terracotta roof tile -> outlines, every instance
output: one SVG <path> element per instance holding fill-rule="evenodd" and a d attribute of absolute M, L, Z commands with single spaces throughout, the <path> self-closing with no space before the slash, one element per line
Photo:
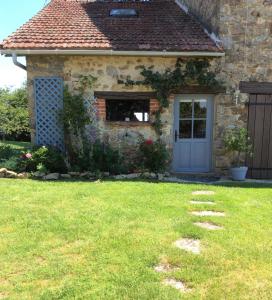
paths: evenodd
<path fill-rule="evenodd" d="M 106 49 L 125 51 L 145 50 L 156 51 L 204 51 L 219 52 L 223 50 L 208 36 L 198 22 L 181 10 L 174 1 L 166 0 L 152 0 L 144 2 L 134 1 L 121 2 L 107 1 L 98 1 L 94 2 L 70 0 L 53 0 L 49 4 L 27 23 L 21 27 L 13 34 L 3 41 L 2 46 L 3 49 Z M 132 8 L 136 9 L 138 13 L 138 17 L 129 17 L 123 18 L 109 16 L 110 10 L 116 8 Z"/>

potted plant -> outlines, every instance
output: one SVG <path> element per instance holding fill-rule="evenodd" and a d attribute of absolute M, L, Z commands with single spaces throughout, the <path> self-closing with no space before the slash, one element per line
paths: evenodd
<path fill-rule="evenodd" d="M 236 128 L 230 129 L 226 132 L 224 140 L 225 146 L 227 151 L 233 153 L 233 166 L 230 171 L 232 179 L 236 181 L 243 181 L 245 180 L 248 169 L 244 164 L 241 164 L 243 158 L 243 162 L 246 155 L 252 155 L 252 145 L 246 129 L 244 128 L 240 128 L 234 127 Z"/>

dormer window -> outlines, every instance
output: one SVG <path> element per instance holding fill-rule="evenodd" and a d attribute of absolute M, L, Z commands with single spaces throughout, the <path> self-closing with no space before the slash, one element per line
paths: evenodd
<path fill-rule="evenodd" d="M 113 17 L 137 17 L 138 15 L 136 10 L 134 9 L 112 9 L 110 12 L 110 16 Z"/>

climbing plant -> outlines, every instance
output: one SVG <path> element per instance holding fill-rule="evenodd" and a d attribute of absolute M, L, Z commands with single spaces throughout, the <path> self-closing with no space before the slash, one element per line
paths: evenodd
<path fill-rule="evenodd" d="M 174 70 L 168 68 L 162 73 L 154 70 L 154 66 L 148 67 L 140 66 L 140 73 L 143 77 L 143 80 L 134 81 L 129 77 L 124 81 L 119 79 L 118 84 L 124 84 L 128 86 L 139 85 L 145 85 L 150 87 L 155 93 L 160 105 L 159 110 L 155 114 L 155 120 L 153 124 L 156 132 L 159 136 L 162 134 L 162 129 L 161 114 L 164 108 L 169 107 L 169 96 L 174 93 L 179 91 L 182 88 L 194 84 L 215 89 L 223 86 L 222 82 L 216 79 L 216 74 L 210 70 L 210 62 L 205 59 L 189 60 L 185 61 L 179 58 L 176 62 Z"/>
<path fill-rule="evenodd" d="M 89 113 L 90 102 L 93 101 L 92 97 L 89 97 L 89 94 L 92 93 L 93 86 L 97 78 L 91 75 L 86 76 L 81 76 L 79 80 L 79 85 L 78 92 L 74 94 L 70 92 L 67 86 L 65 86 L 64 91 L 63 105 L 63 109 L 60 113 L 60 118 L 64 128 L 65 139 L 66 143 L 66 147 L 70 161 L 73 162 L 74 158 L 78 156 L 77 151 L 72 147 L 71 135 L 79 138 L 83 143 L 85 139 L 85 130 L 86 126 L 95 121 L 91 119 L 94 117 Z"/>

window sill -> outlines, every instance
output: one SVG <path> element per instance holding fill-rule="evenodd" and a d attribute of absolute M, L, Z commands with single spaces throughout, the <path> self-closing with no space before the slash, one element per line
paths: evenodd
<path fill-rule="evenodd" d="M 105 121 L 105 124 L 111 126 L 115 126 L 132 127 L 138 127 L 138 126 L 142 127 L 146 126 L 150 126 L 152 124 L 149 122 L 139 122 L 131 121 L 133 122 L 127 121 L 129 122 L 123 121 Z"/>

